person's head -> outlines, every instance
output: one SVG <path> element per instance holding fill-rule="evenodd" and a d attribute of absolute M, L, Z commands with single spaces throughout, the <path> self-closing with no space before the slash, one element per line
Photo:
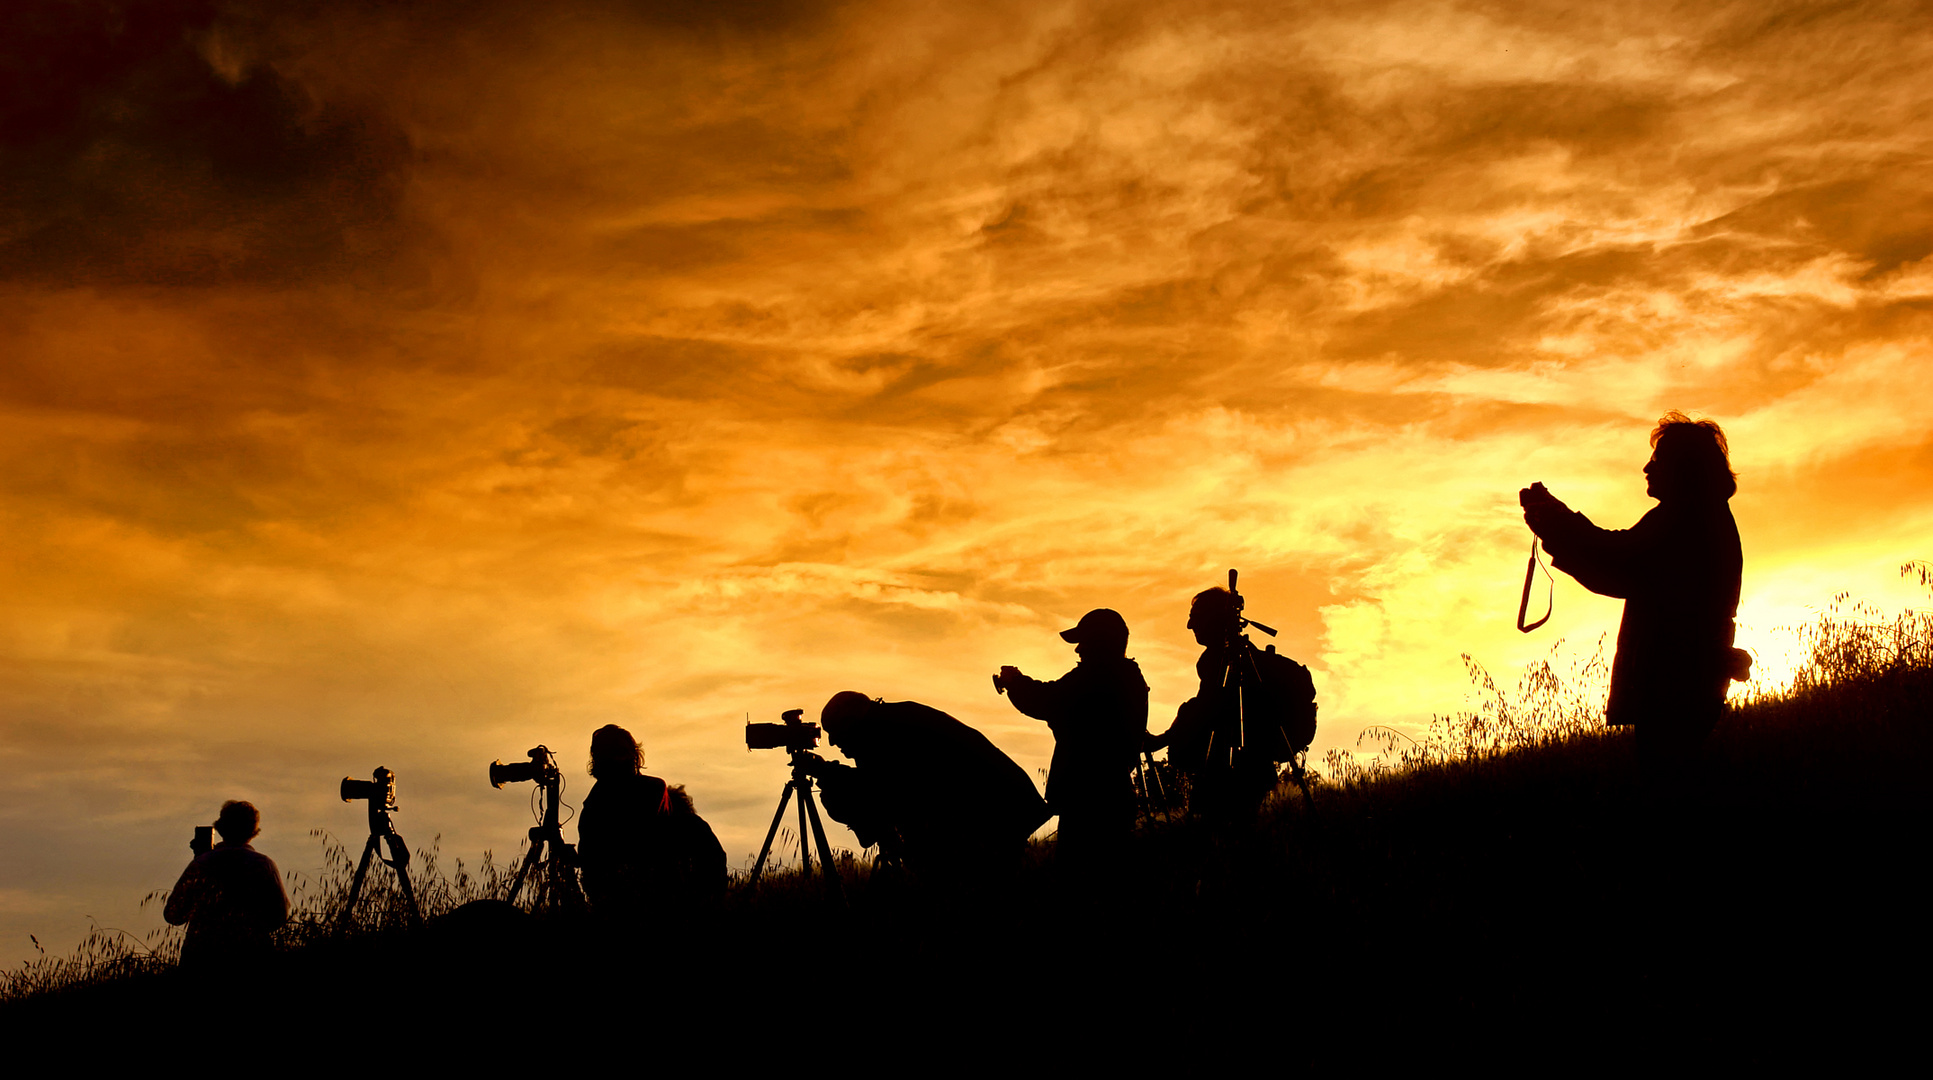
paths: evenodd
<path fill-rule="evenodd" d="M 1235 632 L 1239 616 L 1236 609 L 1234 594 L 1224 587 L 1214 587 L 1196 594 L 1192 601 L 1187 626 L 1194 634 L 1198 643 L 1204 646 L 1223 645 Z"/>
<path fill-rule="evenodd" d="M 1077 655 L 1099 659 L 1124 656 L 1130 632 L 1124 619 L 1115 611 L 1103 608 L 1090 611 L 1080 619 L 1076 626 L 1060 632 L 1063 639 L 1076 645 Z"/>
<path fill-rule="evenodd" d="M 214 827 L 226 843 L 245 844 L 259 834 L 259 813 L 251 803 L 246 801 L 230 800 L 223 804 Z"/>
<path fill-rule="evenodd" d="M 589 770 L 592 777 L 634 775 L 642 771 L 644 762 L 642 747 L 627 730 L 613 723 L 596 730 L 591 739 Z"/>
<path fill-rule="evenodd" d="M 843 691 L 834 695 L 823 708 L 820 722 L 829 742 L 850 756 L 855 749 L 855 742 L 862 741 L 863 720 L 880 704 L 879 700 L 855 691 Z"/>
<path fill-rule="evenodd" d="M 1710 420 L 1695 420 L 1674 409 L 1660 419 L 1649 439 L 1654 453 L 1644 469 L 1647 478 L 1647 494 L 1662 500 L 1726 500 L 1736 493 L 1736 477 L 1729 465 L 1728 445 L 1720 426 Z"/>

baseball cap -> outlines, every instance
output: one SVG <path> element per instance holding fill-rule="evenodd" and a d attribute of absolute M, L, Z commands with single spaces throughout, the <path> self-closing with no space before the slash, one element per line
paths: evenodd
<path fill-rule="evenodd" d="M 1122 616 L 1114 610 L 1102 608 L 1091 610 L 1081 618 L 1076 626 L 1063 631 L 1060 636 L 1066 641 L 1076 643 L 1088 641 L 1116 639 L 1124 641 L 1129 637 L 1129 630 Z"/>

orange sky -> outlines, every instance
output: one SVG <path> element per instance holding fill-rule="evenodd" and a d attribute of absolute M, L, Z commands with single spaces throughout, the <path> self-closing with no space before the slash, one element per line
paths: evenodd
<path fill-rule="evenodd" d="M 1510 627 L 1527 546 L 1514 491 L 1535 479 L 1609 527 L 1640 516 L 1648 428 L 1670 407 L 1717 418 L 1732 439 L 1746 567 L 1742 638 L 1778 670 L 1783 626 L 1843 589 L 1894 604 L 1896 564 L 1933 553 L 1933 398 L 1922 391 L 1933 328 L 1933 22 L 1921 4 L 1202 4 L 450 3 L 25 3 L 0 13 L 0 566 L 0 815 L 0 963 L 73 940 L 89 915 L 140 931 L 157 921 L 134 902 L 178 873 L 192 827 L 233 796 L 263 807 L 263 848 L 290 870 L 318 866 L 317 825 L 359 844 L 363 820 L 332 795 L 341 775 L 397 770 L 403 836 L 455 856 L 512 852 L 528 823 L 527 792 L 491 790 L 483 766 L 543 741 L 560 751 L 579 801 L 589 731 L 618 721 L 643 737 L 651 771 L 686 784 L 738 863 L 755 849 L 785 776 L 778 756 L 744 752 L 740 725 L 850 689 L 928 702 L 980 727 L 1030 771 L 1047 765 L 1051 736 L 994 695 L 986 676 L 1004 662 L 1050 677 L 1074 662 L 1055 632 L 1095 605 L 1120 609 L 1152 685 L 1157 730 L 1193 690 L 1186 598 L 1241 567 L 1252 610 L 1315 670 L 1323 708 L 1317 755 L 1373 723 L 1417 727 L 1464 704 L 1463 651 L 1506 674 L 1563 639 L 1587 653 L 1618 609 L 1560 578 L 1553 623 L 1527 638 Z"/>

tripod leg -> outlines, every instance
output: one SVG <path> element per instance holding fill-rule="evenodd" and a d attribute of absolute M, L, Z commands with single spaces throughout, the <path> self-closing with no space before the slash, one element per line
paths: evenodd
<path fill-rule="evenodd" d="M 379 841 L 378 836 L 372 833 L 367 841 L 356 870 L 345 906 L 339 917 L 339 927 L 346 925 L 353 913 L 361 893 L 372 857 L 376 853 Z"/>
<path fill-rule="evenodd" d="M 1291 761 L 1292 778 L 1301 791 L 1310 814 L 1314 815 L 1316 808 L 1313 792 L 1304 764 L 1303 755 L 1299 755 Z"/>
<path fill-rule="evenodd" d="M 1146 769 L 1145 774 L 1148 778 L 1148 793 L 1151 800 L 1158 794 L 1159 800 L 1158 804 L 1165 813 L 1172 815 L 1174 808 L 1150 751 L 1143 749 L 1142 756 Z"/>
<path fill-rule="evenodd" d="M 763 868 L 768 857 L 777 831 L 793 792 L 792 784 L 788 782 L 785 787 L 761 849 L 749 879 L 749 884 L 756 885 L 762 873 Z"/>
<path fill-rule="evenodd" d="M 543 843 L 541 836 L 531 835 L 525 857 L 518 870 L 506 901 L 514 906 L 527 877 L 540 860 Z M 539 830 L 533 828 L 532 833 L 536 834 Z"/>
<path fill-rule="evenodd" d="M 807 807 L 810 797 L 809 790 L 805 788 L 795 779 L 790 784 L 800 788 L 798 807 L 798 825 L 799 847 L 802 872 L 809 876 L 812 870 L 809 842 Z"/>
<path fill-rule="evenodd" d="M 391 856 L 389 863 L 396 872 L 400 888 L 408 905 L 413 925 L 421 925 L 422 918 L 408 870 L 410 854 L 403 840 L 399 835 L 392 832 L 387 835 Z"/>
<path fill-rule="evenodd" d="M 561 902 L 581 907 L 585 902 L 575 863 L 575 850 L 561 839 L 561 831 L 554 831 L 549 838 L 551 863 L 564 893 Z"/>
<path fill-rule="evenodd" d="M 816 803 L 810 788 L 805 786 L 800 793 L 800 803 L 809 813 L 813 836 L 820 856 L 824 882 L 828 893 L 840 893 L 840 880 L 834 865 L 829 845 Z"/>
<path fill-rule="evenodd" d="M 542 837 L 534 840 L 531 851 L 535 859 L 526 862 L 537 871 L 533 886 L 533 905 L 554 908 L 565 906 L 581 907 L 585 900 L 574 863 L 575 851 L 562 840 L 560 831 L 553 828 L 544 828 Z"/>

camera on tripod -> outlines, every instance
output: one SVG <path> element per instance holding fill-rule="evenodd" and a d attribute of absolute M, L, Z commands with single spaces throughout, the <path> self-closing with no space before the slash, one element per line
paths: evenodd
<path fill-rule="evenodd" d="M 745 739 L 748 750 L 783 748 L 794 754 L 810 751 L 816 747 L 821 736 L 819 724 L 802 722 L 803 709 L 794 709 L 783 712 L 784 723 L 746 723 Z"/>
<path fill-rule="evenodd" d="M 338 930 L 346 929 L 351 920 L 372 861 L 380 861 L 394 870 L 400 890 L 407 904 L 407 912 L 413 924 L 421 925 L 422 917 L 408 873 L 410 854 L 401 836 L 396 833 L 389 815 L 398 808 L 395 801 L 395 774 L 385 767 L 377 767 L 368 781 L 345 776 L 339 788 L 342 801 L 367 800 L 369 836 L 356 870 L 347 899 L 338 916 Z M 380 850 L 386 842 L 391 858 L 380 859 Z"/>
<path fill-rule="evenodd" d="M 527 751 L 528 761 L 508 764 L 495 760 L 488 767 L 489 780 L 494 788 L 501 789 L 507 784 L 529 781 L 537 782 L 542 794 L 543 808 L 540 823 L 529 830 L 529 845 L 513 881 L 506 900 L 514 906 L 527 880 L 533 881 L 537 904 L 581 907 L 584 901 L 576 870 L 577 856 L 575 848 L 562 839 L 559 813 L 563 780 L 552 750 L 541 744 Z"/>
<path fill-rule="evenodd" d="M 489 778 L 493 788 L 501 789 L 507 783 L 536 781 L 547 786 L 560 777 L 553 753 L 543 744 L 527 751 L 529 761 L 506 764 L 497 759 L 489 765 Z"/>
<path fill-rule="evenodd" d="M 349 802 L 361 799 L 369 800 L 375 805 L 387 810 L 396 810 L 394 787 L 395 774 L 383 766 L 374 770 L 372 780 L 361 780 L 347 776 L 341 781 L 340 794 L 342 801 Z"/>
<path fill-rule="evenodd" d="M 783 723 L 746 723 L 745 737 L 748 750 L 785 748 L 790 755 L 792 775 L 783 788 L 780 801 L 747 883 L 754 888 L 759 882 L 787 807 L 796 792 L 798 799 L 798 837 L 801 872 L 808 876 L 813 872 L 810 842 L 816 844 L 824 886 L 828 895 L 839 896 L 841 886 L 813 792 L 813 772 L 825 761 L 809 751 L 817 746 L 822 733 L 820 724 L 803 722 L 804 709 L 793 709 L 782 712 Z"/>

